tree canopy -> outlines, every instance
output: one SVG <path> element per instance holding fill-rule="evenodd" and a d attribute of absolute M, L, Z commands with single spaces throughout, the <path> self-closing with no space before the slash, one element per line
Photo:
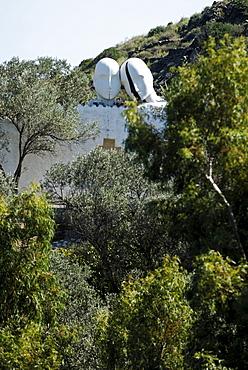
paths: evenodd
<path fill-rule="evenodd" d="M 66 62 L 54 60 L 50 58 L 40 58 L 34 61 L 21 61 L 17 58 L 13 58 L 11 61 L 3 63 L 0 67 L 0 119 L 7 121 L 7 130 L 1 132 L 6 136 L 8 131 L 12 132 L 17 138 L 18 156 L 16 160 L 16 169 L 13 177 L 18 185 L 21 174 L 24 158 L 30 154 L 41 155 L 48 152 L 54 153 L 57 144 L 66 143 L 74 143 L 78 141 L 83 142 L 93 134 L 93 123 L 87 124 L 81 122 L 76 106 L 79 100 L 89 93 L 88 80 L 85 76 L 81 76 L 76 75 L 75 71 L 71 72 Z"/>
<path fill-rule="evenodd" d="M 10 370 L 14 369 L 31 370 L 35 368 L 42 370 L 58 369 L 61 362 L 62 354 L 67 351 L 71 336 L 65 326 L 58 325 L 58 314 L 63 306 L 65 294 L 58 286 L 50 269 L 49 256 L 51 252 L 51 240 L 53 236 L 54 224 L 51 209 L 45 197 L 37 194 L 39 189 L 33 188 L 6 201 L 4 197 L 1 197 L 0 214 L 0 363 L 2 369 Z"/>
<path fill-rule="evenodd" d="M 123 289 L 119 297 L 113 305 L 112 309 L 106 316 L 103 314 L 101 320 L 100 343 L 102 346 L 102 352 L 103 362 L 106 369 L 177 369 L 184 369 L 183 351 L 189 339 L 192 322 L 192 311 L 186 299 L 187 281 L 187 274 L 180 268 L 177 260 L 166 256 L 164 259 L 162 267 L 153 271 L 144 278 L 134 281 L 130 280 L 123 285 Z"/>
<path fill-rule="evenodd" d="M 166 220 L 161 216 L 159 208 L 154 200 L 160 198 L 166 199 L 168 194 L 160 190 L 158 184 L 151 184 L 143 175 L 143 168 L 135 162 L 133 158 L 122 151 L 112 150 L 108 151 L 101 148 L 97 148 L 86 155 L 80 156 L 67 165 L 61 164 L 54 165 L 46 175 L 44 186 L 52 195 L 61 200 L 66 207 L 67 222 L 82 240 L 81 249 L 85 260 L 89 263 L 102 285 L 99 290 L 106 291 L 119 291 L 121 282 L 130 271 L 137 269 L 142 271 L 154 269 L 161 259 L 165 250 L 168 252 L 173 250 L 173 243 L 168 241 L 166 225 Z"/>
<path fill-rule="evenodd" d="M 164 130 L 157 141 L 158 133 L 150 131 L 148 124 L 129 126 L 130 135 L 127 144 L 127 150 L 135 148 L 130 144 L 138 142 L 136 149 L 141 160 L 148 163 L 151 169 L 148 175 L 153 178 L 157 175 L 160 180 L 165 181 L 172 180 L 174 184 L 174 191 L 180 196 L 177 203 L 172 207 L 172 228 L 175 232 L 174 237 L 181 235 L 199 252 L 211 248 L 215 248 L 235 258 L 245 257 L 247 250 L 247 233 L 244 225 L 247 221 L 246 209 L 247 205 L 248 125 L 247 103 L 248 77 L 248 59 L 245 40 L 242 38 L 231 41 L 227 34 L 217 47 L 213 39 L 208 42 L 205 53 L 197 63 L 178 68 L 176 77 L 173 81 L 167 93 L 168 102 L 167 107 L 167 117 Z M 151 146 L 146 148 L 140 139 L 144 134 L 145 129 L 149 134 Z"/>
<path fill-rule="evenodd" d="M 165 126 L 159 132 L 139 114 L 139 108 L 132 106 L 126 114 L 129 135 L 126 144 L 127 153 L 121 150 L 106 150 L 98 147 L 86 155 L 77 156 L 71 163 L 54 165 L 47 173 L 43 187 L 49 194 L 50 200 L 60 202 L 62 216 L 59 220 L 77 238 L 52 253 L 51 243 L 54 233 L 54 219 L 47 197 L 40 194 L 40 188 L 33 187 L 18 195 L 16 183 L 0 169 L 0 368 L 8 370 L 42 370 L 143 369 L 178 369 L 183 370 L 216 369 L 220 370 L 243 369 L 248 366 L 247 344 L 248 340 L 248 267 L 247 263 L 248 245 L 247 234 L 248 208 L 248 111 L 248 65 L 247 46 L 243 37 L 235 40 L 226 35 L 223 40 L 210 39 L 198 61 L 173 70 L 175 77 L 166 91 L 167 102 Z M 55 150 L 55 143 L 84 140 L 88 129 L 78 123 L 78 117 L 75 110 L 84 81 L 76 69 L 73 74 L 66 62 L 45 58 L 21 63 L 17 58 L 0 66 L 0 113 L 19 134 L 20 159 L 32 153 L 39 154 Z M 242 6 L 245 16 L 247 0 L 236 0 L 232 5 Z M 21 172 L 22 163 L 21 159 L 15 177 L 17 183 Z M 151 31 L 156 33 L 165 31 L 159 27 Z M 218 25 L 216 31 L 222 31 L 225 27 Z M 72 99 L 65 91 L 72 90 Z M 3 140 L 1 150 L 8 144 Z"/>

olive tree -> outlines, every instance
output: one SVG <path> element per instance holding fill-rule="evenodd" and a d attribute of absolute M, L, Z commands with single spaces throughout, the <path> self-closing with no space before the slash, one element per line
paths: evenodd
<path fill-rule="evenodd" d="M 132 156 L 126 154 L 121 150 L 105 150 L 101 148 L 96 148 L 87 155 L 79 156 L 69 164 L 56 164 L 48 171 L 44 185 L 49 192 L 66 206 L 66 212 L 68 223 L 82 241 L 81 250 L 85 261 L 91 265 L 102 291 L 118 291 L 121 283 L 126 274 L 136 269 L 144 271 L 154 269 L 161 260 L 165 251 L 173 251 L 173 243 L 168 239 L 165 219 L 161 216 L 157 201 L 163 202 L 167 199 L 168 194 L 160 190 L 158 185 L 151 184 L 143 175 L 143 168 L 135 163 Z"/>
<path fill-rule="evenodd" d="M 2 196 L 6 198 L 6 199 L 10 199 L 16 194 L 18 190 L 14 181 L 14 180 L 13 176 L 9 174 L 5 174 L 3 170 L 2 172 L 0 169 L 0 196 Z"/>
<path fill-rule="evenodd" d="M 54 154 L 57 144 L 83 142 L 93 134 L 93 124 L 85 124 L 81 122 L 75 103 L 78 101 L 72 91 L 71 97 L 67 91 L 74 84 L 70 81 L 76 81 L 76 77 L 71 75 L 66 62 L 43 58 L 33 61 L 21 61 L 17 58 L 13 58 L 11 61 L 3 63 L 0 67 L 0 119 L 5 121 L 8 127 L 7 131 L 12 131 L 17 137 L 18 154 L 14 176 L 15 181 L 18 184 L 22 171 L 23 161 L 29 154 L 42 155 L 48 152 Z M 86 85 L 87 79 L 81 79 Z"/>
<path fill-rule="evenodd" d="M 50 257 L 53 271 L 56 275 L 56 279 L 60 286 L 68 293 L 65 301 L 65 305 L 58 317 L 60 325 L 66 325 L 70 331 L 77 333 L 70 345 L 73 350 L 65 355 L 62 363 L 59 370 L 101 370 L 103 367 L 100 359 L 99 348 L 96 344 L 97 324 L 97 317 L 101 309 L 107 305 L 100 298 L 98 292 L 95 291 L 94 287 L 90 285 L 91 273 L 89 267 L 82 265 L 75 261 L 72 254 L 68 253 L 63 253 L 63 250 L 58 249 L 53 252 Z"/>

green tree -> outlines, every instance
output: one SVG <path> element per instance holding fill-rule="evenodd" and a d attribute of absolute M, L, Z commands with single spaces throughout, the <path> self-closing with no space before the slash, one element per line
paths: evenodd
<path fill-rule="evenodd" d="M 195 320 L 193 328 L 193 341 L 189 350 L 190 357 L 188 364 L 188 369 L 242 369 L 247 367 L 248 363 L 248 358 L 246 349 L 248 337 L 247 334 L 247 289 L 248 265 L 243 263 L 236 264 L 228 258 L 223 258 L 219 252 L 211 251 L 207 254 L 201 255 L 197 257 L 194 265 L 194 272 L 192 282 L 192 294 L 191 304 L 195 314 Z"/>
<path fill-rule="evenodd" d="M 155 35 L 158 35 L 165 32 L 167 29 L 167 27 L 163 26 L 157 26 L 157 27 L 150 29 L 150 30 L 147 35 L 147 37 L 151 37 Z"/>
<path fill-rule="evenodd" d="M 123 115 L 126 122 L 126 126 L 128 131 L 128 136 L 125 142 L 125 152 L 130 153 L 135 152 L 138 160 L 140 162 L 144 165 L 144 174 L 153 181 L 162 180 L 164 179 L 163 172 L 164 168 L 163 163 L 165 155 L 165 143 L 164 132 L 155 128 L 153 124 L 146 121 L 146 117 L 135 102 L 131 102 Z"/>
<path fill-rule="evenodd" d="M 103 312 L 100 320 L 99 337 L 105 369 L 113 370 L 122 369 L 135 369 L 139 370 L 158 369 L 184 369 L 183 353 L 189 338 L 192 321 L 192 311 L 185 297 L 187 289 L 188 279 L 187 273 L 179 267 L 178 259 L 166 256 L 164 260 L 163 266 L 137 281 L 131 280 L 125 283 L 119 297 L 108 312 Z"/>
<path fill-rule="evenodd" d="M 212 38 L 207 45 L 207 56 L 202 58 L 198 63 L 187 68 L 179 68 L 179 76 L 172 84 L 170 91 L 167 110 L 168 122 L 165 135 L 167 139 L 165 163 L 168 175 L 174 177 L 177 191 L 183 192 L 179 213 L 180 223 L 186 221 L 186 228 L 191 224 L 190 231 L 194 228 L 193 223 L 199 225 L 204 214 L 211 215 L 204 223 L 206 227 L 204 231 L 206 237 L 200 232 L 197 238 L 201 238 L 202 245 L 219 243 L 222 249 L 225 244 L 230 247 L 229 253 L 236 249 L 236 258 L 245 257 L 245 253 L 240 240 L 240 232 L 246 250 L 247 236 L 242 224 L 246 219 L 246 213 L 242 210 L 247 203 L 247 194 L 248 136 L 247 124 L 248 120 L 247 108 L 248 100 L 247 94 L 248 84 L 248 58 L 244 39 L 238 39 L 231 43 L 230 38 L 226 35 L 219 48 L 215 48 L 215 42 Z M 227 232 L 230 238 L 224 237 Z"/>
<path fill-rule="evenodd" d="M 247 92 L 248 88 L 248 60 L 245 40 L 241 38 L 231 42 L 227 34 L 217 47 L 212 38 L 206 46 L 206 52 L 197 63 L 178 68 L 177 75 L 166 94 L 168 100 L 167 109 L 167 118 L 164 131 L 157 141 L 158 133 L 153 134 L 150 129 L 151 146 L 145 150 L 140 139 L 145 129 L 137 126 L 128 128 L 138 144 L 137 149 L 143 164 L 147 162 L 151 171 L 147 171 L 151 178 L 158 178 L 164 181 L 173 180 L 175 193 L 179 196 L 176 202 L 166 212 L 170 214 L 171 230 L 176 238 L 182 237 L 188 241 L 195 253 L 214 248 L 236 259 L 244 258 L 247 251 L 247 215 L 246 210 L 248 202 L 247 194 L 248 136 L 247 126 L 248 118 L 247 110 L 248 100 Z M 128 148 L 133 149 L 128 142 Z"/>
<path fill-rule="evenodd" d="M 84 261 L 91 266 L 100 285 L 99 290 L 104 291 L 108 290 L 117 292 L 126 274 L 136 269 L 144 271 L 154 269 L 161 260 L 165 251 L 173 251 L 173 243 L 167 238 L 166 221 L 161 215 L 155 199 L 166 199 L 167 194 L 144 178 L 142 166 L 136 164 L 131 156 L 121 151 L 114 150 L 108 151 L 101 148 L 97 148 L 87 155 L 78 157 L 68 165 L 58 164 L 53 166 L 46 176 L 45 186 L 48 191 L 66 204 L 66 212 L 68 219 L 68 223 L 83 241 L 81 248 Z"/>
<path fill-rule="evenodd" d="M 65 327 L 57 325 L 57 315 L 61 308 L 64 297 L 64 292 L 58 288 L 53 275 L 50 270 L 49 258 L 54 225 L 51 210 L 45 197 L 37 195 L 38 189 L 34 189 L 15 196 L 7 202 L 2 196 L 0 204 L 0 368 L 5 370 L 33 370 L 34 368 L 52 370 L 58 369 L 64 353 L 67 352 L 70 337 Z"/>
<path fill-rule="evenodd" d="M 56 61 L 49 58 L 41 58 L 35 61 L 20 61 L 15 57 L 11 61 L 3 63 L 0 67 L 0 120 L 6 120 L 11 130 L 17 137 L 18 155 L 14 177 L 17 185 L 20 179 L 24 159 L 30 154 L 42 155 L 48 152 L 54 153 L 57 144 L 83 142 L 92 134 L 93 124 L 83 124 L 81 121 L 75 105 L 77 98 L 72 94 L 72 98 L 69 97 L 67 90 L 75 91 L 71 87 L 76 79 L 75 75 L 69 74 L 68 66 L 62 61 Z"/>
<path fill-rule="evenodd" d="M 92 81 L 87 74 L 82 71 L 79 67 L 76 67 L 68 73 L 64 75 L 60 75 L 60 76 L 56 81 L 56 85 L 58 86 L 60 95 L 59 97 L 59 101 L 62 105 L 75 104 L 75 105 L 80 104 L 84 105 L 89 103 L 90 99 L 92 99 L 97 95 L 92 88 Z"/>
<path fill-rule="evenodd" d="M 17 192 L 17 188 L 12 175 L 8 174 L 7 176 L 3 171 L 0 170 L 0 196 L 8 199 L 12 198 L 15 193 Z"/>
<path fill-rule="evenodd" d="M 234 8 L 239 10 L 239 12 L 240 10 L 242 15 L 247 15 L 248 13 L 247 6 L 248 8 L 248 1 L 246 0 L 234 0 L 233 4 Z"/>
<path fill-rule="evenodd" d="M 104 304 L 95 290 L 89 283 L 91 277 L 91 273 L 89 269 L 86 265 L 81 265 L 75 260 L 72 253 L 64 253 L 60 250 L 56 250 L 51 256 L 52 269 L 56 275 L 56 279 L 59 284 L 67 293 L 65 305 L 59 316 L 59 321 L 60 325 L 66 325 L 70 331 L 77 333 L 71 343 L 72 352 L 67 354 L 63 359 L 63 363 L 60 367 L 60 370 L 99 370 L 103 369 L 100 359 L 98 346 L 96 344 L 96 340 L 97 316 L 100 311 L 107 304 Z"/>
<path fill-rule="evenodd" d="M 84 73 L 77 67 L 73 68 L 73 70 L 66 60 L 59 60 L 48 57 L 41 57 L 36 60 L 27 62 L 26 66 L 31 63 L 36 65 L 33 70 L 35 76 L 36 72 L 38 78 L 44 79 L 56 87 L 58 96 L 57 99 L 58 102 L 63 105 L 70 104 L 78 105 L 87 103 L 92 97 L 93 93 L 91 89 L 89 76 Z M 16 57 L 12 60 L 18 60 Z M 20 63 L 26 63 L 25 61 Z"/>

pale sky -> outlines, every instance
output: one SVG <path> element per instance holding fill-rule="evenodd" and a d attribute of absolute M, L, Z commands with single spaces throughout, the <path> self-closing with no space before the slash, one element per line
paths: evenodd
<path fill-rule="evenodd" d="M 183 17 L 189 17 L 195 13 L 199 13 L 207 6 L 211 6 L 214 0 L 92 0 L 0 0 L 0 64 L 14 57 L 18 57 L 22 60 L 33 60 L 39 57 L 51 57 L 59 59 L 65 59 L 73 67 L 78 65 L 82 60 L 95 57 L 105 49 L 116 45 L 135 36 L 146 35 L 150 29 L 159 26 L 165 26 L 170 22 L 176 23 Z"/>

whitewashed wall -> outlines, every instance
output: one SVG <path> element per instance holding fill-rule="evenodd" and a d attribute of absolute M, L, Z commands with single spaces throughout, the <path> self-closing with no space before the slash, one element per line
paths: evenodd
<path fill-rule="evenodd" d="M 67 163 L 72 160 L 75 155 L 87 153 L 98 145 L 102 145 L 104 138 L 116 139 L 116 146 L 123 147 L 127 134 L 125 127 L 125 122 L 122 114 L 125 108 L 123 107 L 119 107 L 87 106 L 89 105 L 82 106 L 80 105 L 78 109 L 83 121 L 97 121 L 100 132 L 95 140 L 88 140 L 86 143 L 69 148 L 64 146 L 58 148 L 56 156 L 52 156 L 48 154 L 43 157 L 39 157 L 35 155 L 28 155 L 24 162 L 23 171 L 20 182 L 20 188 L 23 188 L 27 186 L 32 182 L 39 183 L 42 179 L 45 173 L 54 163 L 59 162 Z M 10 136 L 10 151 L 6 154 L 3 166 L 6 173 L 14 173 L 16 166 L 18 155 L 18 151 L 17 136 L 14 132 L 10 130 L 10 126 L 4 122 L 3 127 Z M 150 118 L 149 121 L 153 121 L 156 127 L 161 127 L 164 121 L 157 118 Z M 144 113 L 151 112 L 152 106 L 148 104 L 143 104 Z"/>

